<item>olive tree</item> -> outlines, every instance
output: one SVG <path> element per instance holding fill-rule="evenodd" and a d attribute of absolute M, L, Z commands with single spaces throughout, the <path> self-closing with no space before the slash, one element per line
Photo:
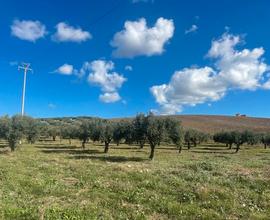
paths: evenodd
<path fill-rule="evenodd" d="M 82 141 L 82 148 L 85 149 L 85 145 L 86 143 L 89 139 L 91 135 L 91 124 L 89 120 L 84 120 L 80 123 L 82 124 L 78 127 L 77 134 L 78 139 Z"/>
<path fill-rule="evenodd" d="M 28 142 L 28 143 L 33 144 L 37 141 L 40 136 L 41 126 L 38 120 L 28 117 L 24 116 L 25 124 L 24 133 Z"/>
<path fill-rule="evenodd" d="M 202 132 L 198 132 L 198 141 L 197 139 L 198 143 L 199 144 L 206 142 L 210 139 L 211 135 L 207 133 Z"/>
<path fill-rule="evenodd" d="M 8 134 L 8 142 L 11 149 L 13 151 L 15 150 L 19 141 L 24 137 L 26 128 L 26 122 L 25 117 L 17 115 L 11 118 L 11 122 L 10 127 Z"/>
<path fill-rule="evenodd" d="M 124 132 L 125 136 L 124 134 L 125 143 L 128 143 L 126 144 L 131 145 L 135 140 L 134 126 L 132 122 L 133 121 L 130 121 L 126 120 L 123 125 L 124 127 L 125 132 L 124 130 Z"/>
<path fill-rule="evenodd" d="M 133 121 L 134 135 L 134 140 L 138 143 L 139 143 L 141 149 L 143 148 L 147 139 L 147 119 L 145 115 L 143 114 L 138 114 Z"/>
<path fill-rule="evenodd" d="M 90 138 L 93 142 L 100 141 L 101 139 L 101 127 L 102 121 L 99 119 L 94 119 L 92 120 L 91 121 L 90 125 L 91 129 Z"/>
<path fill-rule="evenodd" d="M 71 140 L 74 138 L 76 138 L 76 134 L 78 127 L 79 126 L 74 123 L 63 123 L 61 126 L 61 137 L 65 139 L 68 139 L 69 141 L 70 146 L 71 144 Z"/>
<path fill-rule="evenodd" d="M 39 120 L 39 127 L 40 137 L 39 137 L 41 141 L 43 141 L 50 137 L 49 132 L 49 123 L 47 121 L 43 120 Z"/>
<path fill-rule="evenodd" d="M 104 152 L 104 153 L 108 153 L 109 147 L 110 144 L 113 139 L 114 130 L 115 128 L 115 124 L 109 121 L 104 121 L 101 126 L 101 140 L 105 143 Z"/>
<path fill-rule="evenodd" d="M 121 141 L 121 140 L 125 138 L 125 131 L 126 133 L 125 127 L 125 123 L 122 121 L 118 122 L 116 122 L 114 126 L 113 136 L 113 140 L 117 145 L 118 147 L 119 145 Z"/>
<path fill-rule="evenodd" d="M 51 137 L 53 141 L 56 141 L 56 138 L 59 134 L 60 136 L 60 130 L 59 126 L 53 125 L 49 125 L 48 129 L 48 133 L 49 137 Z"/>
<path fill-rule="evenodd" d="M 171 118 L 167 118 L 166 120 L 165 118 L 165 130 L 169 139 L 171 140 L 173 144 L 175 144 L 178 148 L 179 149 L 179 153 L 181 153 L 184 139 L 184 134 L 183 129 L 179 121 L 176 120 Z"/>
<path fill-rule="evenodd" d="M 232 146 L 234 142 L 234 138 L 233 137 L 232 132 L 231 132 L 221 131 L 223 132 L 219 132 L 215 134 L 214 133 L 213 140 L 218 143 L 226 144 L 226 147 L 229 147 L 229 149 L 232 149 Z"/>
<path fill-rule="evenodd" d="M 246 139 L 246 143 L 249 145 L 253 145 L 257 144 L 261 142 L 261 135 L 257 133 L 255 133 L 251 131 L 247 131 L 249 130 L 245 131 L 244 130 L 244 134 Z"/>
<path fill-rule="evenodd" d="M 149 158 L 152 160 L 154 157 L 155 149 L 157 145 L 161 142 L 164 136 L 164 130 L 165 132 L 164 126 L 165 124 L 163 119 L 157 117 L 152 114 L 149 114 L 147 117 L 147 121 L 146 123 L 147 127 L 146 132 L 147 138 L 149 142 L 151 150 L 151 152 Z"/>
<path fill-rule="evenodd" d="M 187 144 L 189 150 L 191 147 L 192 144 L 195 148 L 196 147 L 199 139 L 198 135 L 198 131 L 197 131 L 193 129 L 189 129 L 185 131 L 185 134 L 184 139 L 186 144 Z"/>
<path fill-rule="evenodd" d="M 247 140 L 247 134 L 246 132 L 234 131 L 232 132 L 231 133 L 233 138 L 233 142 L 236 146 L 236 153 L 240 150 L 240 146 L 247 142 L 248 138 Z"/>
<path fill-rule="evenodd" d="M 184 136 L 184 140 L 188 147 L 189 150 L 191 147 L 192 140 L 191 142 L 192 138 L 192 130 L 186 130 Z"/>
<path fill-rule="evenodd" d="M 7 116 L 3 116 L 5 117 L 1 117 L 0 120 L 0 139 L 8 140 L 8 137 L 10 129 L 11 121 L 9 117 Z"/>
<path fill-rule="evenodd" d="M 261 135 L 261 141 L 264 146 L 265 150 L 267 147 L 268 146 L 270 146 L 270 134 L 269 133 L 265 134 L 267 133 Z"/>

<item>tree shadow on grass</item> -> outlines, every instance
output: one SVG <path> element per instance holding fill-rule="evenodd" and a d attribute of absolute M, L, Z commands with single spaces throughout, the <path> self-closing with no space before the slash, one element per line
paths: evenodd
<path fill-rule="evenodd" d="M 114 146 L 112 146 L 111 149 L 115 149 L 124 150 L 131 150 L 138 149 L 138 147 L 137 146 L 131 147 L 133 146 L 128 147 Z"/>
<path fill-rule="evenodd" d="M 36 146 L 52 146 L 50 145 L 57 146 L 64 146 L 65 144 L 66 143 L 61 143 L 57 141 L 53 142 L 54 141 L 48 142 L 47 142 L 43 141 L 45 142 L 40 142 L 36 143 Z"/>
<path fill-rule="evenodd" d="M 134 149 L 132 150 L 130 150 L 130 152 L 139 153 L 144 153 L 148 154 L 148 151 L 143 149 L 136 149 L 138 150 Z"/>
<path fill-rule="evenodd" d="M 47 154 L 58 154 L 56 153 L 65 154 L 71 154 L 75 155 L 82 154 L 100 154 L 103 152 L 96 150 L 88 149 L 82 150 L 84 149 L 70 149 L 66 148 L 68 149 L 44 149 L 40 151 Z"/>
<path fill-rule="evenodd" d="M 235 151 L 231 152 L 223 152 L 217 151 L 219 152 L 215 151 L 202 151 L 194 150 L 190 150 L 191 153 L 206 154 L 222 154 L 220 155 L 225 154 L 235 154 Z"/>
<path fill-rule="evenodd" d="M 156 149 L 163 150 L 175 150 L 173 151 L 178 150 L 175 146 L 174 148 L 172 147 L 161 147 L 157 146 Z"/>
<path fill-rule="evenodd" d="M 147 159 L 139 157 L 134 157 L 116 156 L 105 156 L 107 155 L 102 156 L 98 156 L 82 155 L 76 155 L 72 157 L 71 158 L 71 159 L 82 160 L 88 159 L 93 160 L 98 160 L 106 162 L 113 162 L 117 163 L 122 162 L 138 162 L 147 161 Z"/>
<path fill-rule="evenodd" d="M 198 149 L 202 150 L 211 151 L 223 151 L 229 149 L 226 147 L 221 148 L 213 147 L 199 147 Z"/>
<path fill-rule="evenodd" d="M 72 154 L 76 154 L 74 155 L 81 154 L 103 154 L 103 151 L 96 150 L 92 149 L 86 149 L 84 150 L 78 150 L 71 153 Z"/>
<path fill-rule="evenodd" d="M 52 146 L 42 145 L 38 145 L 40 146 L 35 146 L 35 148 L 50 150 L 50 149 L 53 150 L 60 150 L 64 149 L 62 150 L 71 149 L 79 149 L 79 148 L 73 145 L 69 146 Z"/>

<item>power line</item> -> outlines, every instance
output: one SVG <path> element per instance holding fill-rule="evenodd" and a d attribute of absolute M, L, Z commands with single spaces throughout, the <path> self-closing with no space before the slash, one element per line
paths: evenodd
<path fill-rule="evenodd" d="M 24 78 L 23 87 L 22 96 L 22 100 L 21 115 L 24 116 L 24 112 L 25 100 L 26 84 L 27 74 L 28 71 L 32 71 L 33 73 L 33 71 L 30 67 L 30 63 L 22 63 L 19 67 L 18 65 L 18 70 L 21 70 L 21 68 L 24 72 Z"/>

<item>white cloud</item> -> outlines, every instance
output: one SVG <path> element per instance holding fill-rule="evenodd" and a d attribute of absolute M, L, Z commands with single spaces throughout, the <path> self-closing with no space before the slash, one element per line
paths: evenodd
<path fill-rule="evenodd" d="M 264 52 L 263 48 L 256 48 L 252 50 L 244 49 L 239 51 L 234 48 L 242 41 L 240 37 L 227 34 L 224 34 L 221 38 L 212 42 L 212 46 L 208 53 L 209 57 L 217 59 L 215 69 L 210 67 L 198 68 L 186 68 L 174 73 L 169 83 L 157 86 L 154 86 L 150 89 L 157 102 L 161 107 L 161 113 L 168 114 L 174 114 L 181 111 L 184 106 L 194 106 L 202 103 L 220 100 L 228 91 L 236 89 L 245 90 L 255 90 L 259 88 L 270 89 L 270 80 L 266 73 L 267 69 L 267 65 L 263 61 L 262 56 Z"/>
<path fill-rule="evenodd" d="M 121 98 L 118 92 L 118 88 L 119 90 L 127 79 L 125 77 L 113 71 L 114 69 L 114 63 L 110 61 L 97 60 L 92 62 L 84 62 L 80 70 L 74 69 L 73 65 L 67 64 L 62 65 L 56 70 L 52 73 L 57 73 L 65 75 L 71 75 L 73 74 L 78 77 L 81 78 L 89 73 L 89 74 L 87 79 L 89 83 L 96 85 L 100 87 L 103 93 L 99 97 L 100 101 L 107 103 L 112 103 L 121 100 Z"/>
<path fill-rule="evenodd" d="M 193 24 L 190 28 L 185 31 L 185 35 L 186 34 L 193 32 L 196 32 L 198 30 L 198 26 Z"/>
<path fill-rule="evenodd" d="M 101 87 L 102 91 L 107 92 L 114 92 L 118 89 L 121 88 L 122 84 L 127 80 L 123 76 L 115 72 L 111 72 L 114 68 L 114 63 L 110 61 L 107 62 L 103 60 L 98 60 L 91 62 L 91 63 L 90 67 L 92 72 L 89 74 L 88 79 L 89 82 L 97 85 Z"/>
<path fill-rule="evenodd" d="M 111 46 L 116 48 L 113 53 L 114 56 L 119 57 L 123 57 L 132 58 L 136 56 L 144 55 L 149 56 L 162 54 L 164 51 L 164 46 L 174 34 L 174 24 L 172 20 L 165 19 L 161 17 L 155 23 L 154 27 L 147 27 L 146 19 L 142 18 L 137 21 L 126 21 L 124 25 L 125 29 L 115 34 L 113 39 L 111 42 Z"/>
<path fill-rule="evenodd" d="M 242 89 L 254 90 L 261 86 L 261 81 L 263 78 L 263 76 L 267 69 L 267 65 L 263 62 L 261 58 L 264 53 L 264 49 L 260 47 L 251 50 L 247 49 L 240 51 L 235 50 L 235 46 L 242 42 L 240 36 L 235 36 L 227 34 L 224 34 L 221 39 L 212 42 L 212 46 L 208 53 L 208 56 L 214 58 L 218 59 L 216 63 L 216 68 L 220 71 L 219 75 L 220 79 L 228 86 L 226 87 Z"/>
<path fill-rule="evenodd" d="M 225 95 L 226 89 L 222 83 L 217 80 L 217 75 L 212 68 L 208 67 L 202 68 L 187 68 L 180 71 L 176 71 L 173 75 L 169 83 L 158 86 L 154 86 L 150 89 L 155 98 L 158 104 L 162 105 L 162 113 L 167 114 L 173 114 L 177 112 L 181 111 L 184 105 L 188 105 L 192 106 L 209 101 L 215 101 L 220 99 Z"/>
<path fill-rule="evenodd" d="M 133 67 L 129 65 L 127 65 L 126 67 L 125 65 L 125 70 L 129 71 L 133 71 Z"/>
<path fill-rule="evenodd" d="M 269 90 L 270 88 L 270 80 L 269 80 L 263 84 L 262 87 L 264 89 L 265 89 Z"/>
<path fill-rule="evenodd" d="M 100 95 L 99 97 L 100 101 L 104 102 L 105 103 L 113 103 L 118 101 L 122 99 L 121 98 L 120 95 L 116 92 L 112 92 L 114 93 L 105 93 Z"/>
<path fill-rule="evenodd" d="M 87 74 L 87 72 L 91 70 L 91 63 L 89 62 L 84 62 L 80 70 L 76 70 L 75 68 L 74 73 L 77 77 L 82 78 Z"/>
<path fill-rule="evenodd" d="M 71 75 L 73 74 L 75 70 L 74 71 L 73 65 L 68 64 L 64 64 L 61 66 L 56 70 L 54 72 L 64 75 Z"/>
<path fill-rule="evenodd" d="M 17 37 L 22 40 L 26 40 L 29 41 L 34 42 L 39 39 L 44 37 L 46 34 L 46 27 L 42 23 L 38 21 L 24 20 L 21 21 L 16 19 L 17 20 L 14 20 L 12 25 L 11 26 L 11 34 L 16 37 Z"/>
<path fill-rule="evenodd" d="M 117 90 L 121 88 L 123 83 L 127 80 L 124 76 L 121 75 L 116 72 L 113 72 L 114 67 L 114 63 L 110 61 L 98 60 L 97 60 L 90 63 L 86 62 L 84 66 L 85 70 L 84 71 L 90 70 L 91 71 L 88 77 L 88 81 L 89 83 L 97 85 L 101 87 L 101 90 L 106 94 L 100 95 L 100 99 L 105 102 L 109 102 L 108 100 L 112 100 L 110 102 L 117 101 L 121 99 L 121 98 L 117 92 Z"/>
<path fill-rule="evenodd" d="M 91 34 L 89 32 L 85 31 L 83 31 L 80 27 L 76 28 L 67 24 L 68 23 L 61 22 L 56 25 L 57 32 L 56 30 L 56 32 L 52 37 L 53 40 L 60 42 L 83 42 L 87 40 L 92 38 Z"/>

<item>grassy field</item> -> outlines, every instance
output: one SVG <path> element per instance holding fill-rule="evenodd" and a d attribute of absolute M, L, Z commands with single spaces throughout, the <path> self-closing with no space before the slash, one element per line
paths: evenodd
<path fill-rule="evenodd" d="M 49 142 L 32 145 L 24 145 L 14 153 L 0 153 L 0 219 L 54 219 L 155 219 L 270 219 L 270 149 L 263 149 L 263 147 L 252 147 L 241 150 L 238 154 L 234 154 L 234 150 L 227 150 L 224 146 L 210 145 L 202 145 L 189 151 L 185 150 L 180 155 L 174 147 L 161 146 L 157 149 L 154 161 L 148 161 L 149 147 L 141 150 L 136 146 L 113 146 L 110 150 L 108 155 L 103 154 L 103 146 L 88 144 L 84 151 L 78 147 L 79 142 L 72 145 Z"/>

